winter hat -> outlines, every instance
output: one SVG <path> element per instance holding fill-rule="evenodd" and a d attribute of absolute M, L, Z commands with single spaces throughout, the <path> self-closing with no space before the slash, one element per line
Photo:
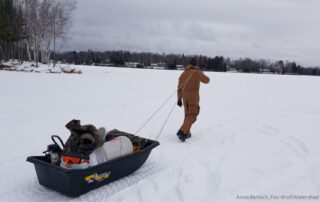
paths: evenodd
<path fill-rule="evenodd" d="M 193 66 L 197 66 L 198 64 L 198 63 L 196 58 L 192 57 L 190 60 L 189 64 Z"/>

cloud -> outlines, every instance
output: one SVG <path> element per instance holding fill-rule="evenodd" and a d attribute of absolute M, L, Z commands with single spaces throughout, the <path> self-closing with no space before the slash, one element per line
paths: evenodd
<path fill-rule="evenodd" d="M 190 0 L 107 0 L 78 0 L 78 8 L 75 12 L 73 29 L 70 34 L 72 38 L 63 49 L 66 50 L 114 50 L 123 49 L 135 51 L 144 51 L 172 53 L 203 54 L 210 56 L 221 55 L 233 58 L 243 57 L 262 58 L 274 60 L 294 60 L 304 65 L 320 65 L 317 55 L 320 51 L 320 24 L 319 1 L 315 0 L 304 1 L 296 0 L 203 0 L 196 1 Z"/>

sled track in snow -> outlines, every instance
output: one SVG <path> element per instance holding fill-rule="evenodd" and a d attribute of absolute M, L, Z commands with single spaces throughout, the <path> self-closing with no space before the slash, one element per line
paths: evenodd
<path fill-rule="evenodd" d="M 0 201 L 11 201 L 15 199 L 14 201 L 25 201 L 25 199 L 32 199 L 32 201 L 77 201 L 103 201 L 117 193 L 123 191 L 141 181 L 146 180 L 150 177 L 170 167 L 170 163 L 164 160 L 157 159 L 157 160 L 148 159 L 142 167 L 130 175 L 85 194 L 77 198 L 70 198 L 50 189 L 46 188 L 39 184 L 35 173 L 34 166 L 25 162 L 25 157 L 16 158 L 5 164 L 1 164 L 0 168 L 5 175 L 5 179 L 1 182 L 7 184 L 2 186 L 3 188 L 0 192 Z M 25 173 L 27 169 L 29 172 Z"/>
<path fill-rule="evenodd" d="M 97 189 L 90 192 L 89 193 L 91 194 L 85 194 L 77 198 L 70 200 L 71 201 L 106 201 L 106 199 L 111 197 L 115 194 L 119 192 L 125 191 L 127 189 L 134 186 L 135 184 L 141 182 L 139 181 L 147 180 L 152 176 L 153 176 L 169 167 L 169 163 L 163 160 L 147 160 L 147 162 L 138 170 L 132 174 L 109 184 L 101 187 Z"/>

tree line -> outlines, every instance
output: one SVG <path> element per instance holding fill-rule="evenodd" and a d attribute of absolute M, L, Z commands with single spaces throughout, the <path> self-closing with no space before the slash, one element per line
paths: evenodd
<path fill-rule="evenodd" d="M 75 9 L 75 0 L 0 0 L 0 60 L 7 60 L 12 58 L 17 59 L 20 61 L 34 61 L 37 67 L 39 62 L 49 64 L 50 59 L 54 59 L 56 50 L 59 50 L 62 44 L 66 39 L 68 31 L 70 27 L 72 11 Z"/>
<path fill-rule="evenodd" d="M 316 67 L 304 67 L 292 61 L 280 61 L 272 62 L 263 59 L 257 60 L 248 58 L 232 59 L 221 56 L 209 57 L 201 55 L 194 56 L 182 54 L 164 54 L 145 52 L 140 53 L 127 51 L 95 51 L 91 50 L 85 51 L 72 51 L 62 52 L 60 51 L 62 44 L 66 41 L 71 22 L 71 18 L 76 4 L 75 0 L 0 0 L 0 61 L 6 61 L 10 59 L 18 59 L 22 64 L 22 61 L 33 61 L 37 67 L 39 62 L 48 64 L 52 61 L 60 61 L 75 64 L 98 65 L 105 65 L 124 66 L 128 63 L 134 64 L 138 68 L 157 66 L 163 67 L 167 69 L 177 69 L 187 65 L 191 57 L 196 57 L 199 63 L 199 67 L 204 70 L 215 71 L 233 71 L 242 72 L 291 74 L 320 75 L 320 70 Z"/>
<path fill-rule="evenodd" d="M 316 67 L 304 67 L 293 61 L 279 61 L 273 62 L 263 59 L 256 60 L 248 58 L 232 59 L 221 56 L 209 57 L 201 55 L 170 54 L 164 54 L 145 52 L 140 53 L 120 50 L 121 51 L 103 51 L 105 52 L 89 50 L 87 51 L 71 51 L 59 53 L 57 55 L 57 60 L 67 63 L 89 65 L 102 65 L 125 66 L 127 62 L 136 63 L 136 67 L 140 68 L 147 67 L 151 67 L 153 63 L 162 66 L 167 69 L 175 69 L 187 65 L 191 57 L 195 57 L 198 59 L 199 67 L 203 70 L 224 72 L 229 71 L 260 73 L 290 74 L 309 75 L 320 75 L 320 68 Z"/>

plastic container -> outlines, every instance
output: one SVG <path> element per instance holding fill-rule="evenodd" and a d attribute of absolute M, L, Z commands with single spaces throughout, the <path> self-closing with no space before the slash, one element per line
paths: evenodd
<path fill-rule="evenodd" d="M 103 146 L 96 148 L 90 155 L 90 163 L 89 161 L 90 166 L 94 166 L 114 159 L 134 153 L 133 152 L 133 147 L 132 143 L 128 137 L 124 136 L 120 136 L 104 143 Z"/>
<path fill-rule="evenodd" d="M 34 164 L 39 183 L 42 185 L 59 192 L 65 195 L 72 197 L 76 197 L 89 191 L 97 188 L 114 181 L 126 176 L 132 173 L 141 167 L 147 159 L 152 149 L 159 145 L 159 142 L 152 140 L 148 140 L 145 148 L 138 152 L 122 157 L 85 169 L 64 169 L 59 166 L 51 164 L 45 156 L 31 156 L 27 158 L 27 161 Z"/>

